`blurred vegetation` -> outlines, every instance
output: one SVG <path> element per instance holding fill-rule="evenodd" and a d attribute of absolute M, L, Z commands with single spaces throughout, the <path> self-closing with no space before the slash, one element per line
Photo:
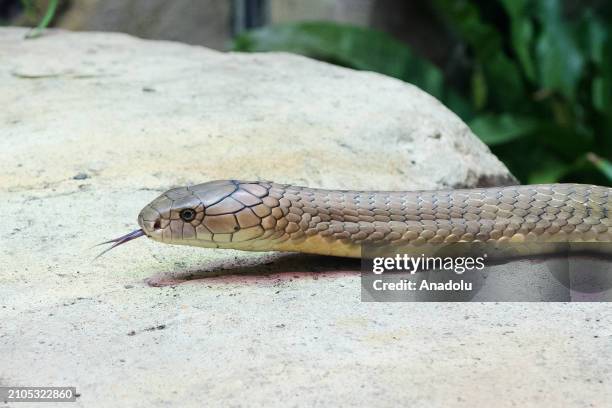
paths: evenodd
<path fill-rule="evenodd" d="M 352 68 L 379 72 L 414 84 L 438 98 L 462 118 L 523 183 L 580 182 L 612 185 L 612 114 L 612 1 L 565 2 L 560 0 L 432 0 L 431 4 L 444 30 L 453 37 L 462 52 L 450 57 L 449 65 L 461 68 L 450 71 L 437 66 L 415 53 L 406 45 L 383 33 L 368 29 L 326 22 L 295 23 L 266 27 L 245 33 L 236 38 L 232 48 L 239 51 L 286 51 L 300 54 Z"/>
<path fill-rule="evenodd" d="M 13 2 L 6 2 L 0 10 L 3 14 L 7 12 L 7 16 L 0 20 L 0 25 L 14 24 L 30 26 L 34 24 L 34 28 L 26 34 L 26 38 L 36 38 L 42 35 L 44 29 L 50 25 L 57 13 L 60 3 L 66 7 L 66 0 L 63 3 L 58 0 L 20 0 Z M 19 15 L 16 17 L 12 15 L 17 13 Z"/>

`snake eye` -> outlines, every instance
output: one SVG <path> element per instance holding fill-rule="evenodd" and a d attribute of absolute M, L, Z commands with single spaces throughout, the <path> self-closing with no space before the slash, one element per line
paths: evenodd
<path fill-rule="evenodd" d="M 195 210 L 191 209 L 187 208 L 189 209 L 185 209 L 181 210 L 180 214 L 179 214 L 181 219 L 186 222 L 189 222 L 196 218 L 196 214 Z"/>

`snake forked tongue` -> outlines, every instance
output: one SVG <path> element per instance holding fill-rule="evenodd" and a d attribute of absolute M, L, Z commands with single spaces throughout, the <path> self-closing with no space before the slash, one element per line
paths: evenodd
<path fill-rule="evenodd" d="M 112 249 L 127 242 L 145 235 L 144 231 L 141 229 L 139 229 L 114 239 L 109 240 L 96 245 L 97 246 L 112 243 L 113 245 L 103 251 L 94 258 L 94 261 Z"/>

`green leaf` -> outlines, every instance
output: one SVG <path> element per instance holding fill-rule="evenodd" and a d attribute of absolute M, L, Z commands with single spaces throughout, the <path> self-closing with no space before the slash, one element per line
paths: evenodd
<path fill-rule="evenodd" d="M 602 45 L 600 62 L 598 67 L 599 74 L 593 78 L 592 85 L 592 102 L 594 107 L 601 112 L 607 114 L 612 121 L 612 41 L 608 41 Z"/>
<path fill-rule="evenodd" d="M 612 86 L 612 83 L 607 83 L 606 85 L 606 80 L 602 77 L 598 76 L 598 77 L 593 78 L 592 85 L 592 98 L 593 106 L 600 111 L 604 111 L 610 102 L 608 93 L 609 94 L 608 90 L 609 86 Z"/>
<path fill-rule="evenodd" d="M 502 5 L 508 14 L 513 18 L 521 16 L 525 13 L 527 7 L 530 0 L 498 0 Z"/>
<path fill-rule="evenodd" d="M 592 10 L 588 9 L 584 13 L 577 30 L 579 42 L 579 44 L 585 55 L 598 66 L 601 64 L 604 58 L 604 49 L 609 37 L 609 29 L 604 21 L 594 14 Z"/>
<path fill-rule="evenodd" d="M 544 121 L 543 119 L 541 126 L 538 127 L 537 132 L 534 136 L 534 144 L 543 147 L 559 156 L 571 161 L 577 157 L 582 156 L 587 152 L 593 148 L 594 138 L 592 128 L 569 128 L 559 125 L 552 121 Z"/>
<path fill-rule="evenodd" d="M 54 17 L 57 9 L 59 0 L 50 0 L 46 11 L 43 17 L 37 26 L 37 27 L 30 31 L 25 37 L 27 39 L 31 39 L 36 38 L 42 35 L 43 30 L 50 24 Z M 25 2 L 26 6 L 27 6 L 29 2 Z"/>
<path fill-rule="evenodd" d="M 534 34 L 533 23 L 527 19 L 518 19 L 512 23 L 512 44 L 515 51 L 521 64 L 526 77 L 533 82 L 536 78 L 536 72 L 531 49 L 531 46 L 533 42 Z"/>
<path fill-rule="evenodd" d="M 525 75 L 530 81 L 535 81 L 536 77 L 536 73 L 532 47 L 534 42 L 534 27 L 530 17 L 527 13 L 528 2 L 525 0 L 500 0 L 510 18 L 511 26 L 511 38 L 512 46 L 520 62 Z"/>
<path fill-rule="evenodd" d="M 415 55 L 407 46 L 388 35 L 374 30 L 347 25 L 328 22 L 301 22 L 270 26 L 242 34 L 234 40 L 233 49 L 237 51 L 259 52 L 266 51 L 283 51 L 295 53 L 360 70 L 374 71 L 412 83 L 438 98 L 443 98 L 445 93 L 443 73 L 430 62 Z"/>
<path fill-rule="evenodd" d="M 524 85 L 518 65 L 503 52 L 503 42 L 499 31 L 493 26 L 482 21 L 479 10 L 474 3 L 464 0 L 435 0 L 433 3 L 436 9 L 449 25 L 470 47 L 478 63 L 482 66 L 488 87 L 488 94 L 492 102 L 502 111 L 512 110 L 519 104 L 524 103 L 526 99 Z"/>
<path fill-rule="evenodd" d="M 545 88 L 558 91 L 571 100 L 575 100 L 578 84 L 582 74 L 585 61 L 573 37 L 568 24 L 561 19 L 561 4 L 559 0 L 541 0 L 535 3 L 539 6 L 538 13 L 538 18 L 543 27 L 543 31 L 537 40 L 536 53 L 538 63 L 540 84 Z"/>
<path fill-rule="evenodd" d="M 491 114 L 478 117 L 470 122 L 469 125 L 472 130 L 482 141 L 488 145 L 493 146 L 505 143 L 522 138 L 531 134 L 538 128 L 539 124 L 538 120 L 528 117 L 515 116 L 508 114 L 497 115 Z"/>
<path fill-rule="evenodd" d="M 452 111 L 460 117 L 465 121 L 471 120 L 474 116 L 474 111 L 471 105 L 467 99 L 453 89 L 447 89 L 446 95 L 442 100 L 445 105 Z"/>
<path fill-rule="evenodd" d="M 612 162 L 604 158 L 602 158 L 593 153 L 588 153 L 587 157 L 588 160 L 595 165 L 595 166 L 602 174 L 606 176 L 609 181 L 612 181 Z"/>
<path fill-rule="evenodd" d="M 528 184 L 541 184 L 554 183 L 558 182 L 572 169 L 572 165 L 553 159 L 549 159 L 540 163 L 537 169 L 530 174 L 527 180 Z"/>
<path fill-rule="evenodd" d="M 541 180 L 556 181 L 555 177 L 561 177 L 561 170 L 553 171 L 553 168 L 557 168 L 565 162 L 572 163 L 574 159 L 562 159 L 554 152 L 537 142 L 537 138 L 533 137 L 525 137 L 508 143 L 491 146 L 492 152 L 498 156 L 508 167 L 511 172 L 523 183 L 541 182 Z"/>
<path fill-rule="evenodd" d="M 478 66 L 474 71 L 472 75 L 471 88 L 472 86 L 472 98 L 474 107 L 479 110 L 485 107 L 487 100 L 487 92 L 488 92 L 486 80 L 483 72 L 482 67 Z"/>

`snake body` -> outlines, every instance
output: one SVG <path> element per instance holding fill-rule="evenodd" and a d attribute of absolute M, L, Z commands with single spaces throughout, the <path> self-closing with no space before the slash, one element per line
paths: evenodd
<path fill-rule="evenodd" d="M 608 217 L 612 204 L 612 189 L 595 185 L 562 184 L 515 186 L 471 189 L 428 191 L 358 191 L 317 189 L 270 182 L 223 180 L 169 190 L 144 207 L 137 220 L 147 237 L 166 243 L 216 248 L 227 248 L 255 251 L 290 251 L 360 258 L 362 244 L 393 245 L 416 248 L 429 244 L 435 245 L 458 242 L 476 243 L 533 242 L 612 242 L 612 219 Z"/>

